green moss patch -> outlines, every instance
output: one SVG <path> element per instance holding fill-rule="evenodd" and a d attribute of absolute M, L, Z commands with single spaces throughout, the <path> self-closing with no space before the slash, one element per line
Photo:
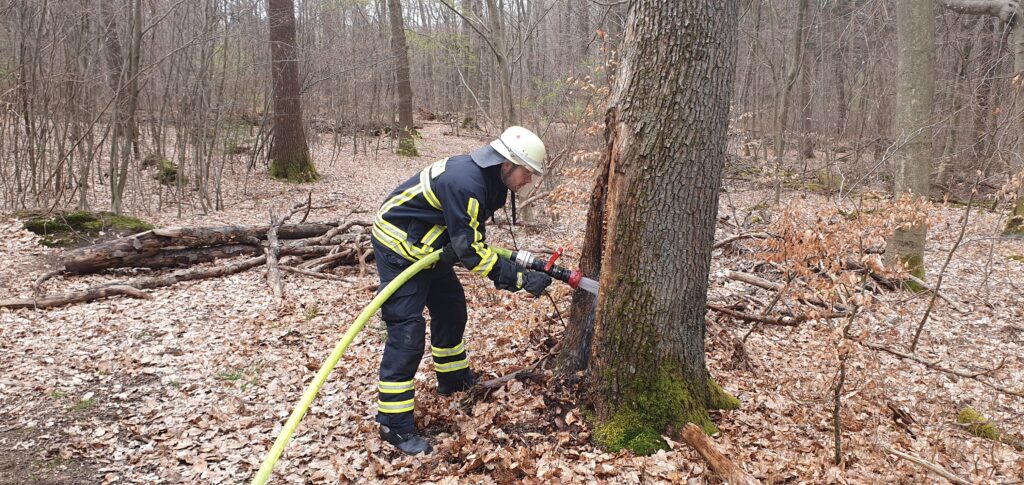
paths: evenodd
<path fill-rule="evenodd" d="M 957 422 L 966 426 L 967 430 L 973 435 L 983 438 L 1004 443 L 1014 447 L 1019 450 L 1024 450 L 1024 442 L 1018 437 L 1004 431 L 993 424 L 978 411 L 970 407 L 966 407 L 961 411 L 957 417 Z"/>
<path fill-rule="evenodd" d="M 296 183 L 305 183 L 317 181 L 320 177 L 311 161 L 307 160 L 297 160 L 289 163 L 277 162 L 272 163 L 270 167 L 270 176 L 275 179 L 285 181 Z"/>
<path fill-rule="evenodd" d="M 140 219 L 106 212 L 72 211 L 46 214 L 39 212 L 23 212 L 14 214 L 20 219 L 27 230 L 42 236 L 41 245 L 52 247 L 67 247 L 82 244 L 92 243 L 100 239 L 120 237 L 153 229 L 152 225 Z"/>
<path fill-rule="evenodd" d="M 1008 221 L 1004 229 L 1003 233 L 1006 235 L 1024 235 L 1024 216 L 1020 215 L 1013 215 Z"/>
<path fill-rule="evenodd" d="M 638 455 L 649 455 L 669 447 L 661 436 L 665 433 L 680 429 L 687 423 L 698 424 L 706 434 L 713 434 L 719 431 L 710 418 L 707 409 L 737 409 L 740 402 L 711 380 L 709 383 L 709 403 L 705 403 L 691 392 L 681 378 L 665 373 L 648 382 L 642 382 L 638 384 L 630 402 L 620 405 L 611 418 L 596 427 L 594 436 L 597 442 L 612 452 L 627 449 Z"/>
<path fill-rule="evenodd" d="M 163 159 L 159 161 L 158 170 L 154 178 L 162 184 L 166 186 L 175 186 L 179 185 L 179 171 L 178 166 L 169 160 Z M 183 175 L 180 179 L 180 183 L 186 182 L 186 179 Z"/>
<path fill-rule="evenodd" d="M 1024 255 L 1012 255 L 1008 256 L 1009 259 L 1023 263 L 1024 263 Z"/>
<path fill-rule="evenodd" d="M 414 139 L 409 138 L 407 139 L 400 139 L 396 152 L 396 154 L 403 156 L 419 156 L 418 152 L 416 148 Z"/>

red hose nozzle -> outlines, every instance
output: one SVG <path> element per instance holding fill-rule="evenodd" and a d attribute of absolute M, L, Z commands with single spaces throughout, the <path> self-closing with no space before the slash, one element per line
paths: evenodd
<path fill-rule="evenodd" d="M 553 267 L 556 260 L 562 255 L 563 251 L 563 247 L 558 247 L 544 267 L 544 272 L 550 272 Z"/>

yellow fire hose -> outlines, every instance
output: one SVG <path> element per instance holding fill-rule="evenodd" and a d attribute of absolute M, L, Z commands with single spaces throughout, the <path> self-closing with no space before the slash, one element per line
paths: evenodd
<path fill-rule="evenodd" d="M 294 432 L 329 375 L 351 343 L 367 322 L 393 293 L 421 270 L 432 265 L 439 259 L 441 251 L 435 251 L 428 254 L 401 273 L 378 293 L 364 309 L 339 341 L 330 355 L 320 368 L 277 437 L 272 447 L 264 459 L 259 470 L 251 482 L 252 485 L 264 485 L 269 479 L 274 466 L 280 457 Z M 505 248 L 491 247 L 501 257 L 510 259 L 513 253 Z"/>

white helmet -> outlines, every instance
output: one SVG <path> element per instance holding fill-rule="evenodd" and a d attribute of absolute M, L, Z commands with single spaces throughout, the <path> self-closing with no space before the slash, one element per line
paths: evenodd
<path fill-rule="evenodd" d="M 500 137 L 491 142 L 490 146 L 514 164 L 526 167 L 529 171 L 537 175 L 544 175 L 546 168 L 545 164 L 546 150 L 544 144 L 538 136 L 529 130 L 520 126 L 511 126 L 504 131 Z"/>

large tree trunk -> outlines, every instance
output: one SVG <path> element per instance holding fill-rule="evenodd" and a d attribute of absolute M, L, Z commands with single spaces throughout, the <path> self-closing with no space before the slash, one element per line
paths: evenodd
<path fill-rule="evenodd" d="M 934 17 L 932 0 L 904 0 L 896 3 L 898 44 L 897 65 L 897 94 L 895 120 L 896 130 L 896 145 L 894 175 L 894 195 L 897 199 L 905 195 L 915 198 L 929 196 L 930 161 L 932 157 L 932 119 L 934 88 Z M 924 273 L 924 252 L 926 228 L 923 222 L 910 227 L 897 229 L 887 242 L 887 257 L 902 264 L 913 275 L 923 279 Z"/>
<path fill-rule="evenodd" d="M 650 453 L 665 446 L 660 434 L 679 431 L 686 422 L 694 422 L 710 433 L 715 430 L 706 409 L 738 406 L 738 401 L 725 393 L 709 378 L 704 352 L 706 291 L 726 142 L 730 98 L 734 74 L 738 1 L 699 0 L 639 0 L 629 3 L 628 25 L 607 118 L 609 132 L 605 155 L 609 161 L 608 219 L 600 281 L 602 290 L 598 303 L 594 363 L 594 392 L 598 424 L 595 436 L 609 449 L 629 448 L 638 453 Z"/>
<path fill-rule="evenodd" d="M 293 0 L 269 0 L 268 14 L 269 18 L 273 89 L 273 132 L 274 140 L 270 150 L 271 165 L 270 170 L 271 177 L 295 182 L 309 182 L 320 178 L 311 159 L 304 130 L 300 98 L 301 89 L 298 69 L 294 7 Z"/>
<path fill-rule="evenodd" d="M 401 155 L 412 156 L 418 155 L 414 140 L 413 111 L 413 95 L 411 87 L 408 51 L 404 29 L 404 22 L 400 0 L 388 0 L 391 35 L 391 48 L 395 61 L 395 70 L 398 99 L 398 116 L 399 120 L 398 133 L 399 143 L 397 153 Z"/>

